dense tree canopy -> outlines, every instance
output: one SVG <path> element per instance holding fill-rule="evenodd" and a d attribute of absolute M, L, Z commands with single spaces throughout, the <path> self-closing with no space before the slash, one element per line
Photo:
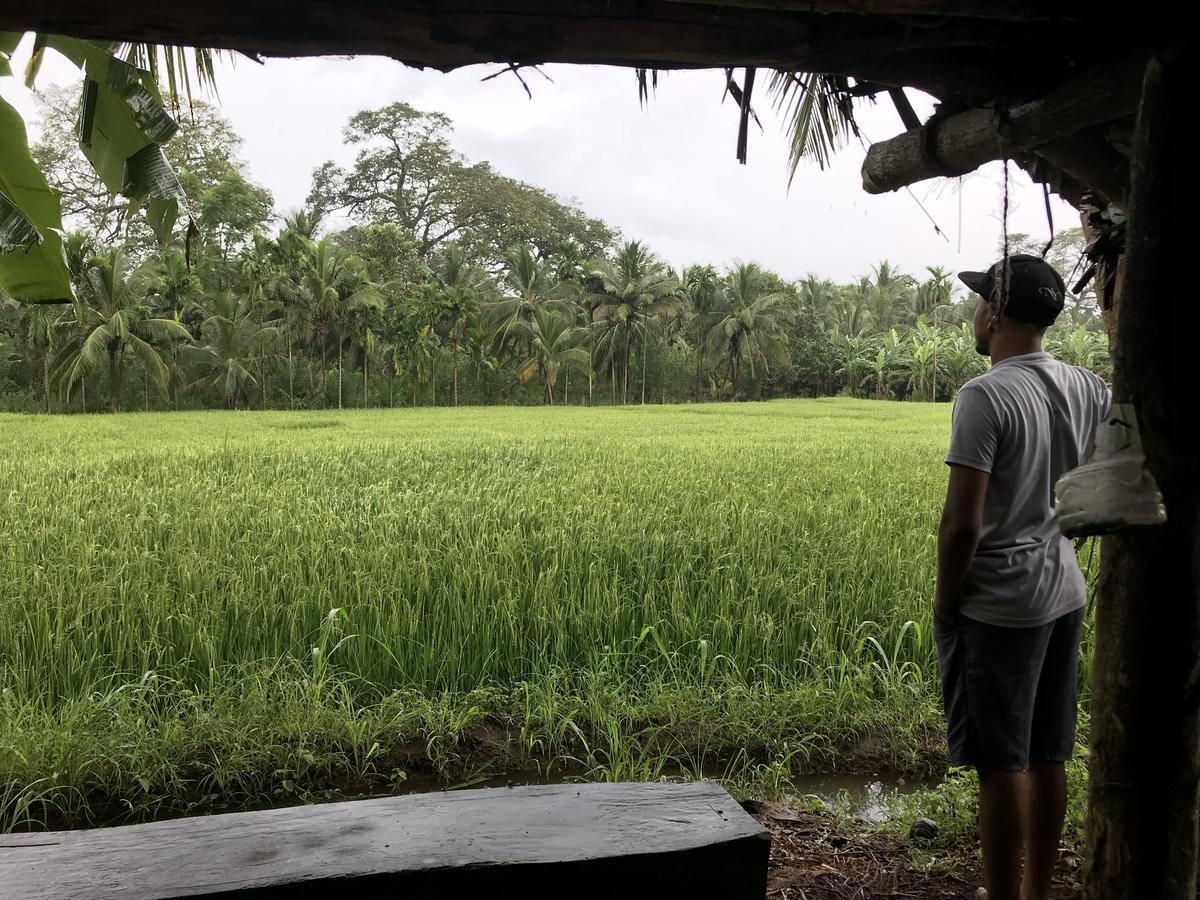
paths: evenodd
<path fill-rule="evenodd" d="M 359 155 L 347 171 L 328 163 L 315 170 L 309 207 L 277 216 L 269 192 L 249 180 L 237 156 L 240 138 L 214 108 L 197 103 L 166 148 L 203 234 L 197 244 L 160 247 L 142 220 L 127 218 L 72 142 L 75 95 L 51 89 L 43 96 L 42 133 L 34 152 L 63 201 L 68 230 L 63 245 L 77 303 L 28 307 L 0 297 L 0 406 L 13 409 L 78 410 L 211 406 L 235 408 L 484 403 L 643 403 L 847 394 L 885 399 L 947 400 L 984 366 L 969 329 L 973 303 L 942 268 L 907 274 L 883 259 L 851 284 L 837 284 L 814 274 L 794 282 L 749 262 L 727 268 L 704 262 L 674 272 L 643 241 L 618 242 L 615 231 L 571 204 L 466 159 L 452 147 L 450 120 L 400 103 L 354 115 L 345 133 Z M 1091 294 L 1077 296 L 1048 341 L 1061 358 L 1107 373 L 1107 340 Z M 1082 235 L 1076 230 L 1059 234 L 1049 258 L 1069 276 L 1082 253 Z M 1010 235 L 1011 248 L 1041 252 L 1027 235 Z"/>
<path fill-rule="evenodd" d="M 423 113 L 401 101 L 379 109 L 362 111 L 353 116 L 345 131 L 346 143 L 361 148 L 352 167 L 347 171 L 328 161 L 316 170 L 308 205 L 322 212 L 345 211 L 356 221 L 393 223 L 414 239 L 419 257 L 427 258 L 448 241 L 460 243 L 473 255 L 490 263 L 498 262 L 513 245 L 526 244 L 540 257 L 546 257 L 562 240 L 576 240 L 586 255 L 599 254 L 611 244 L 615 235 L 606 225 L 535 187 L 500 175 L 486 162 L 471 164 L 449 144 L 453 123 L 441 113 Z"/>

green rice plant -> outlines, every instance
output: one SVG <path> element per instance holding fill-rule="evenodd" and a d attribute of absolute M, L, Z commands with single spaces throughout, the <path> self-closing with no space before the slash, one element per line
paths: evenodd
<path fill-rule="evenodd" d="M 921 759 L 940 719 L 929 614 L 949 417 L 948 406 L 872 403 L 841 398 L 756 404 L 628 408 L 489 408 L 0 417 L 0 828 L 85 824 L 325 797 L 328 793 L 403 789 L 427 774 L 453 783 L 513 769 L 604 777 L 756 777 L 779 786 L 794 768 L 836 767 L 850 749 L 874 736 L 903 764 Z"/>

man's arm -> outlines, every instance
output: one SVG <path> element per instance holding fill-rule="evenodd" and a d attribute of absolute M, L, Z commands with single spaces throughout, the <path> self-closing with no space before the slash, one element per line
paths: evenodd
<path fill-rule="evenodd" d="M 944 622 L 952 622 L 958 609 L 962 585 L 978 544 L 982 523 L 982 515 L 990 473 L 964 465 L 951 464 L 948 490 L 938 533 L 938 567 L 934 607 L 934 615 Z"/>

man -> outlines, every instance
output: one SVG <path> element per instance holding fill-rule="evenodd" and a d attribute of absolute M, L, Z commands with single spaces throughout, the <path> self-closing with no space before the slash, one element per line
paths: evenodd
<path fill-rule="evenodd" d="M 1064 307 L 1065 287 L 1061 276 L 1041 258 L 1017 254 L 983 272 L 962 272 L 959 277 L 979 298 L 973 319 L 977 351 L 991 357 L 991 370 L 964 385 L 954 406 L 949 453 L 949 485 L 938 535 L 938 567 L 934 615 L 951 763 L 976 767 L 980 778 L 979 823 L 988 900 L 1041 900 L 1048 897 L 1066 808 L 1065 762 L 1072 756 L 1075 735 L 1077 655 L 1085 603 L 1085 583 L 1070 541 L 1058 530 L 1052 507 L 1055 481 L 1090 456 L 1094 431 L 1108 411 L 1110 395 L 1103 381 L 1088 370 L 1060 363 L 1042 350 L 1042 336 Z"/>

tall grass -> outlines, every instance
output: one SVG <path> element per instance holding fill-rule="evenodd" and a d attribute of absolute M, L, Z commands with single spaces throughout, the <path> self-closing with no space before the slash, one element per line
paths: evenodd
<path fill-rule="evenodd" d="M 883 731 L 897 760 L 915 760 L 936 717 L 932 636 L 927 627 L 949 408 L 819 399 L 756 405 L 587 410 L 575 408 L 265 413 L 140 414 L 64 418 L 0 417 L 0 825 L 177 811 L 197 806 L 262 802 L 364 779 L 372 789 L 400 782 L 418 757 L 440 771 L 488 761 L 484 726 L 502 729 L 526 761 L 575 760 L 597 775 L 641 759 L 648 775 L 664 756 L 685 769 L 831 758 L 862 736 Z"/>

